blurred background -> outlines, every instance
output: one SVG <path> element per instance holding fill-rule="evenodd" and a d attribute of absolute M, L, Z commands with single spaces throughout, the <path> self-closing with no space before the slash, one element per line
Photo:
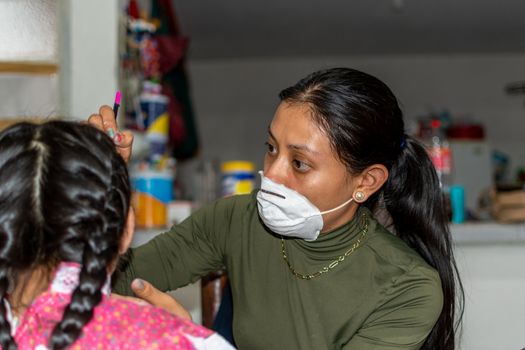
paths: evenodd
<path fill-rule="evenodd" d="M 525 149 L 522 144 L 525 127 L 525 53 L 524 26 L 525 2 L 518 0 L 506 0 L 498 3 L 488 0 L 437 1 L 433 0 L 313 1 L 268 1 L 263 4 L 234 0 L 214 1 L 153 1 L 158 9 L 152 9 L 151 0 L 135 2 L 136 10 L 132 18 L 153 22 L 151 33 L 147 27 L 129 27 L 129 1 L 91 1 L 87 3 L 62 0 L 0 0 L 0 58 L 1 62 L 0 95 L 7 97 L 0 106 L 0 116 L 6 118 L 25 116 L 64 116 L 82 119 L 97 111 L 99 104 L 112 104 L 116 89 L 124 89 L 123 114 L 129 115 L 138 104 L 136 100 L 142 91 L 142 82 L 149 78 L 140 67 L 134 70 L 132 49 L 128 45 L 129 37 L 147 32 L 155 36 L 155 24 L 164 23 L 156 34 L 170 38 L 161 43 L 161 59 L 163 66 L 177 67 L 173 84 L 183 85 L 177 95 L 185 95 L 177 113 L 172 107 L 171 127 L 170 143 L 179 159 L 180 182 L 203 161 L 213 163 L 219 173 L 222 161 L 243 160 L 253 162 L 256 169 L 261 169 L 267 126 L 278 103 L 278 92 L 314 70 L 337 66 L 353 67 L 375 75 L 387 83 L 398 97 L 407 121 L 407 133 L 426 137 L 422 131 L 431 119 L 440 119 L 445 129 L 454 124 L 457 138 L 477 141 L 458 150 L 458 159 L 452 162 L 452 172 L 459 171 L 451 182 L 464 184 L 466 177 L 478 181 L 473 188 L 467 188 L 466 197 L 469 208 L 476 211 L 481 191 L 496 180 L 506 184 L 522 181 L 525 165 Z M 179 196 L 190 199 L 198 196 L 195 189 L 188 183 L 179 187 Z M 480 165 L 484 173 L 471 172 L 473 165 Z M 167 80 L 166 68 L 156 78 Z M 171 5 L 170 19 L 165 14 L 167 2 Z M 176 29 L 170 28 L 170 21 L 174 22 Z"/>
<path fill-rule="evenodd" d="M 385 81 L 397 96 L 405 116 L 407 132 L 425 142 L 434 158 L 447 197 L 460 188 L 460 216 L 452 217 L 456 196 L 451 203 L 452 229 L 467 290 L 467 311 L 461 349 L 517 349 L 525 346 L 525 339 L 518 330 L 525 322 L 525 301 L 518 295 L 525 285 L 522 255 L 525 247 L 525 143 L 525 2 L 521 0 L 329 0 L 325 1 L 303 0 L 253 2 L 237 0 L 207 1 L 155 0 L 99 0 L 81 1 L 59 0 L 0 0 L 0 126 L 22 119 L 57 117 L 84 120 L 102 104 L 113 105 L 116 90 L 123 91 L 118 123 L 135 131 L 137 139 L 132 167 L 135 188 L 146 190 L 153 182 L 162 193 L 147 193 L 135 203 L 144 209 L 141 225 L 145 228 L 163 228 L 184 218 L 195 208 L 221 196 L 248 192 L 257 186 L 254 173 L 262 167 L 267 127 L 278 103 L 278 93 L 312 71 L 341 65 L 365 71 Z M 143 241 L 155 234 L 144 230 Z M 167 213 L 153 218 L 159 207 Z"/>

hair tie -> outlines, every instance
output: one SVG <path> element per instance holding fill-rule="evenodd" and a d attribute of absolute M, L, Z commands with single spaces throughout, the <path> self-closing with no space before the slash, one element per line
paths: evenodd
<path fill-rule="evenodd" d="M 403 135 L 400 142 L 400 149 L 403 150 L 406 148 L 406 137 Z"/>

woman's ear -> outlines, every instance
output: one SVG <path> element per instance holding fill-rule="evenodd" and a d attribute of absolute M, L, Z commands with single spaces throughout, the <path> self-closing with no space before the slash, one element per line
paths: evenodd
<path fill-rule="evenodd" d="M 125 227 L 121 239 L 119 246 L 119 254 L 123 254 L 126 252 L 130 245 L 134 234 L 135 224 L 135 219 L 134 208 L 130 207 L 127 218 Z"/>
<path fill-rule="evenodd" d="M 366 201 L 367 199 L 380 189 L 387 180 L 389 174 L 388 170 L 384 165 L 380 164 L 374 164 L 365 169 L 361 174 L 359 184 L 356 188 L 354 194 L 354 200 L 359 203 Z"/>

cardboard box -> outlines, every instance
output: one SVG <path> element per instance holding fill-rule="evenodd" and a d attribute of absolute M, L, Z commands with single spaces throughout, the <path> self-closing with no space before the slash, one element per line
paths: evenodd
<path fill-rule="evenodd" d="M 491 194 L 491 213 L 497 221 L 504 222 L 525 222 L 525 191 L 521 190 L 515 190 L 513 191 L 507 191 L 501 192 L 493 191 Z"/>

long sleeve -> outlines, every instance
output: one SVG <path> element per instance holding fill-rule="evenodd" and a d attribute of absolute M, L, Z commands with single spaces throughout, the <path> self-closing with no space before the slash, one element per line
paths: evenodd
<path fill-rule="evenodd" d="M 407 350 L 420 348 L 440 315 L 443 304 L 443 298 L 437 274 L 430 274 L 428 269 L 415 268 L 395 280 L 376 310 L 369 316 L 363 325 L 343 348 L 347 350 L 391 350 L 400 349 Z"/>
<path fill-rule="evenodd" d="M 175 289 L 197 280 L 203 276 L 222 267 L 231 212 L 232 212 L 231 200 L 225 199 L 216 202 L 196 212 L 180 224 L 172 227 L 169 231 L 157 236 L 149 242 L 139 247 L 129 250 L 121 259 L 116 273 L 114 277 L 115 282 L 113 289 L 117 294 L 132 295 L 130 284 L 134 278 L 139 277 L 148 281 L 161 290 L 165 291 Z"/>

